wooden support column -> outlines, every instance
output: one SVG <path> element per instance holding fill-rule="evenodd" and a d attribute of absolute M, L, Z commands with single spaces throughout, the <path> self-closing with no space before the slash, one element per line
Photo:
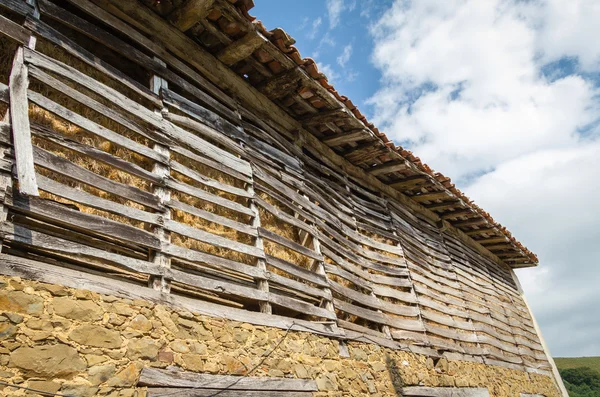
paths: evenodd
<path fill-rule="evenodd" d="M 28 69 L 24 62 L 24 51 L 23 46 L 19 46 L 14 57 L 11 72 L 9 78 L 9 105 L 14 149 L 16 161 L 16 171 L 19 184 L 19 192 L 31 196 L 39 196 L 38 188 L 36 180 L 29 118 L 28 111 L 28 102 L 27 93 L 29 82 Z M 39 12 L 36 0 L 28 0 L 27 3 L 33 6 L 33 18 L 39 19 Z M 36 40 L 36 36 L 30 36 L 27 44 L 28 48 L 35 49 Z"/>
<path fill-rule="evenodd" d="M 391 209 L 387 199 L 386 200 L 384 196 L 385 202 L 385 207 L 387 211 L 390 215 L 390 225 L 393 235 L 397 237 L 398 242 L 397 246 L 402 249 L 405 265 L 407 270 L 407 274 L 408 280 L 411 286 L 411 290 L 415 297 L 418 313 L 418 318 L 424 330 L 423 333 L 426 337 L 426 331 L 424 325 L 423 318 L 421 312 L 421 306 L 419 302 L 419 297 L 415 290 L 414 286 L 414 282 L 412 279 L 411 273 L 407 263 L 406 264 L 405 250 L 401 242 L 401 238 L 397 232 L 398 228 L 395 221 L 393 216 L 391 216 Z"/>
<path fill-rule="evenodd" d="M 519 293 L 519 294 L 525 305 L 533 323 L 535 331 L 539 339 L 547 359 L 552 369 L 553 378 L 557 387 L 560 392 L 562 397 L 568 397 L 569 395 L 566 389 L 557 367 L 555 363 L 548 347 L 542 334 L 539 326 L 524 294 L 522 287 L 514 270 L 511 267 L 510 271 L 511 275 Z"/>
<path fill-rule="evenodd" d="M 385 324 L 379 324 L 379 331 L 386 335 L 387 338 L 392 338 L 391 331 L 389 325 Z M 344 175 L 345 182 L 345 187 L 349 197 L 352 197 L 352 192 L 348 183 L 347 184 L 348 179 L 347 175 Z M 353 213 L 352 218 L 354 221 L 354 230 L 359 233 L 357 225 L 357 221 L 355 216 Z M 379 301 L 379 297 L 371 290 L 370 295 L 375 298 Z M 380 314 L 385 315 L 381 309 L 375 310 Z M 354 205 L 352 205 L 352 209 L 354 213 Z"/>
<path fill-rule="evenodd" d="M 169 293 L 171 288 L 171 282 L 163 276 L 151 276 L 149 279 L 149 286 L 155 290 L 160 291 L 165 293 Z M 168 84 L 166 80 L 157 75 L 153 75 L 150 82 L 151 89 L 155 94 L 160 95 L 162 88 L 168 88 Z M 169 188 L 162 186 L 153 186 L 153 192 L 159 199 L 161 204 L 164 204 L 170 200 L 171 193 Z M 161 252 L 156 251 L 152 262 L 156 265 L 167 269 L 171 267 L 171 261 L 170 257 Z M 170 166 L 159 162 L 155 162 L 152 172 L 162 179 L 167 179 L 170 175 Z M 154 232 L 161 242 L 170 243 L 171 239 L 170 233 L 163 226 L 155 226 Z M 152 147 L 156 152 L 170 158 L 170 151 L 168 147 L 157 143 Z M 169 208 L 165 208 L 161 215 L 166 220 L 171 219 L 171 212 Z M 162 114 L 162 111 L 168 111 L 163 105 L 163 109 L 155 109 L 156 114 Z M 167 67 L 163 62 L 156 58 L 154 59 Z"/>
<path fill-rule="evenodd" d="M 250 208 L 253 213 L 252 227 L 257 230 L 261 227 L 260 214 L 255 199 L 251 197 L 250 202 Z M 263 292 L 268 296 L 269 290 L 269 284 L 267 280 L 263 279 L 257 279 L 256 282 L 258 289 Z M 272 314 L 272 309 L 271 304 L 267 301 L 259 301 L 259 306 L 261 313 Z M 264 252 L 264 243 L 260 234 L 257 234 L 255 241 L 255 247 Z M 259 269 L 266 272 L 267 268 L 265 259 L 259 258 L 258 257 L 256 265 Z M 251 196 L 254 197 L 256 193 L 253 184 L 253 179 L 248 185 L 246 189 Z"/>

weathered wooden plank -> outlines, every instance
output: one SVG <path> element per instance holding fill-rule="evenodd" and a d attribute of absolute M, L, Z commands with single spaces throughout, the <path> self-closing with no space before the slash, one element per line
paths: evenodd
<path fill-rule="evenodd" d="M 408 306 L 395 305 L 388 302 L 382 301 L 375 297 L 370 295 L 366 295 L 343 286 L 331 280 L 329 283 L 332 290 L 350 299 L 363 305 L 389 313 L 405 316 L 418 316 L 418 310 L 416 307 Z"/>
<path fill-rule="evenodd" d="M 112 263 L 133 271 L 147 274 L 160 275 L 169 275 L 168 273 L 149 262 L 121 255 L 104 250 L 88 246 L 82 244 L 35 231 L 21 225 L 17 225 L 9 222 L 3 222 L 0 226 L 0 234 L 3 241 L 25 245 L 30 248 L 41 249 L 53 252 L 54 253 L 66 255 L 71 258 L 77 258 L 82 259 L 91 258 Z"/>
<path fill-rule="evenodd" d="M 378 285 L 373 285 L 373 291 L 376 295 L 390 297 L 399 300 L 408 304 L 418 304 L 415 294 L 411 291 L 412 292 L 405 292 L 392 288 L 384 286 Z M 406 283 L 410 283 L 408 279 L 402 280 Z"/>
<path fill-rule="evenodd" d="M 85 145 L 62 135 L 54 131 L 47 127 L 37 123 L 32 123 L 31 128 L 33 135 L 39 137 L 80 154 L 88 156 L 94 159 L 138 177 L 157 185 L 164 185 L 163 179 L 148 171 L 134 163 L 122 159 L 109 153 L 103 151 L 91 146 Z"/>
<path fill-rule="evenodd" d="M 202 19 L 207 16 L 214 3 L 214 0 L 190 0 L 176 9 L 168 16 L 168 20 L 176 27 L 183 32 L 187 31 Z"/>
<path fill-rule="evenodd" d="M 296 227 L 312 235 L 316 234 L 314 228 L 310 225 L 280 210 L 276 207 L 270 204 L 258 196 L 254 199 L 258 205 L 280 220 Z"/>
<path fill-rule="evenodd" d="M 373 167 L 368 170 L 368 173 L 375 176 L 387 174 L 399 171 L 407 170 L 410 166 L 406 160 L 395 160 L 393 161 L 389 161 Z"/>
<path fill-rule="evenodd" d="M 246 286 L 239 283 L 230 282 L 223 279 L 210 278 L 188 272 L 184 272 L 176 269 L 170 269 L 170 275 L 171 279 L 178 282 L 189 285 L 194 286 L 206 291 L 210 291 L 219 294 L 238 296 L 250 299 L 260 300 L 264 300 L 268 299 L 267 294 L 253 287 Z"/>
<path fill-rule="evenodd" d="M 228 121 L 220 117 L 213 112 L 204 108 L 182 96 L 170 90 L 163 90 L 163 97 L 166 103 L 189 115 L 203 124 L 200 124 L 184 117 L 173 114 L 167 114 L 165 117 L 177 124 L 193 130 L 212 140 L 217 142 L 223 145 L 230 150 L 238 154 L 245 152 L 244 148 L 238 145 L 238 140 L 253 148 L 268 155 L 271 158 L 297 171 L 301 171 L 301 165 L 297 159 L 280 150 L 249 135 L 235 124 Z M 251 150 L 248 154 L 252 154 Z"/>
<path fill-rule="evenodd" d="M 17 0 L 0 0 L 0 6 L 4 9 L 9 10 L 23 16 L 29 15 L 33 14 L 34 8 L 25 1 Z"/>
<path fill-rule="evenodd" d="M 73 4 L 85 12 L 126 35 L 133 41 L 160 58 L 174 69 L 180 72 L 190 80 L 202 87 L 201 91 L 184 79 L 173 80 L 172 82 L 190 92 L 205 104 L 209 105 L 215 109 L 219 109 L 218 105 L 223 104 L 228 108 L 235 110 L 236 106 L 233 100 L 200 74 L 173 55 L 153 39 L 145 35 L 109 12 L 87 0 L 68 0 Z M 106 3 L 101 1 L 95 1 L 99 4 L 106 8 Z M 204 93 L 203 91 L 208 91 L 210 95 Z M 218 101 L 212 98 L 217 98 Z"/>
<path fill-rule="evenodd" d="M 52 171 L 72 179 L 89 185 L 104 191 L 108 192 L 151 208 L 159 210 L 163 208 L 160 204 L 158 198 L 150 193 L 132 186 L 117 182 L 94 173 L 67 160 L 59 156 L 35 146 L 33 151 L 34 155 L 35 164 Z"/>
<path fill-rule="evenodd" d="M 232 391 L 220 389 L 200 389 L 194 388 L 190 389 L 180 388 L 174 390 L 173 388 L 158 388 L 150 387 L 147 392 L 148 397 L 162 397 L 175 393 L 179 397 L 211 397 L 215 396 L 224 397 L 237 397 L 239 396 L 246 397 L 310 397 L 314 394 L 311 392 L 306 392 L 294 391 L 290 392 L 276 391 L 255 391 L 243 390 L 245 391 L 235 390 Z"/>
<path fill-rule="evenodd" d="M 245 175 L 220 163 L 220 162 L 201 156 L 187 149 L 177 146 L 172 146 L 170 151 L 177 153 L 190 159 L 210 167 L 216 170 L 224 173 L 246 183 L 249 183 L 253 180 L 247 175 Z"/>
<path fill-rule="evenodd" d="M 298 90 L 300 86 L 301 75 L 296 71 L 295 67 L 275 75 L 258 85 L 257 89 L 266 96 L 272 100 L 281 98 L 282 96 L 287 95 Z"/>
<path fill-rule="evenodd" d="M 334 337 L 344 337 L 343 331 L 334 324 L 325 324 L 269 314 L 248 311 L 181 296 L 168 295 L 148 288 L 129 283 L 66 268 L 4 254 L 0 254 L 0 274 L 12 276 L 19 276 L 31 280 L 35 280 L 53 284 L 63 285 L 72 288 L 88 290 L 102 294 L 132 299 L 142 299 L 178 308 L 182 308 L 194 313 L 211 317 L 222 318 L 253 324 L 274 327 L 286 330 L 311 332 Z"/>
<path fill-rule="evenodd" d="M 29 37 L 31 36 L 31 32 L 9 19 L 1 15 L 0 16 L 0 32 L 6 36 L 16 41 L 22 45 L 27 45 L 29 41 Z"/>
<path fill-rule="evenodd" d="M 423 175 L 413 175 L 415 176 L 410 176 L 399 180 L 390 182 L 389 185 L 393 188 L 401 191 L 408 190 L 412 190 L 416 188 L 425 186 L 431 184 L 430 177 Z M 413 197 L 421 197 L 419 196 L 410 196 Z"/>
<path fill-rule="evenodd" d="M 166 121 L 146 108 L 117 91 L 99 82 L 69 66 L 28 49 L 25 53 L 26 60 L 37 66 L 53 71 L 83 86 L 108 100 L 125 111 L 158 129 L 169 137 L 190 147 L 206 156 L 240 172 L 247 175 L 251 175 L 250 165 L 246 161 L 242 160 L 226 151 L 211 144 L 197 136 Z M 169 144 L 168 140 L 164 143 L 164 137 L 162 143 Z"/>
<path fill-rule="evenodd" d="M 35 177 L 35 171 L 29 119 L 28 112 L 28 106 L 27 91 L 29 83 L 28 70 L 24 62 L 24 47 L 20 46 L 17 50 L 13 60 L 12 69 L 9 78 L 10 111 L 12 131 L 16 162 L 17 176 L 19 183 L 19 192 L 32 196 L 39 196 L 38 189 Z"/>
<path fill-rule="evenodd" d="M 252 30 L 247 33 L 246 35 L 232 43 L 215 55 L 220 61 L 227 65 L 232 65 L 252 55 L 252 53 L 269 41 L 256 31 Z"/>
<path fill-rule="evenodd" d="M 297 379 L 266 377 L 255 377 L 243 376 L 203 374 L 166 369 L 144 368 L 141 373 L 138 385 L 156 387 L 156 386 L 171 387 L 185 387 L 202 389 L 205 388 L 234 390 L 279 391 L 314 391 L 318 390 L 315 380 L 309 379 Z"/>
<path fill-rule="evenodd" d="M 228 141 L 227 137 L 234 139 L 243 140 L 246 134 L 237 126 L 239 120 L 238 118 L 234 124 L 210 110 L 182 96 L 171 90 L 162 88 L 161 93 L 162 97 L 165 103 L 183 112 L 204 124 L 199 126 L 197 124 L 189 123 L 184 126 L 191 127 L 209 138 L 211 138 L 226 146 L 235 145 L 235 142 Z M 186 120 L 178 115 L 166 114 L 174 122 L 182 123 Z M 218 131 L 211 131 L 207 126 L 211 128 Z M 241 151 L 241 148 L 236 148 Z"/>
<path fill-rule="evenodd" d="M 230 228 L 252 236 L 257 236 L 257 230 L 250 225 L 235 221 L 229 218 L 212 213 L 179 201 L 174 199 L 172 199 L 165 203 L 165 205 L 173 209 L 179 210 L 201 218 Z"/>
<path fill-rule="evenodd" d="M 321 140 L 323 143 L 331 147 L 355 142 L 366 139 L 372 139 L 373 137 L 369 131 L 365 129 L 360 129 L 352 131 L 346 132 L 327 137 Z"/>
<path fill-rule="evenodd" d="M 169 255 L 191 263 L 202 265 L 198 269 L 214 268 L 226 272 L 231 272 L 245 275 L 256 278 L 267 279 L 269 273 L 250 265 L 245 264 L 214 255 L 203 252 L 190 249 L 173 244 L 164 242 L 162 246 L 162 252 Z"/>
<path fill-rule="evenodd" d="M 230 193 L 240 197 L 244 197 L 249 198 L 250 196 L 246 190 L 220 182 L 215 179 L 210 178 L 201 174 L 186 166 L 175 161 L 171 161 L 171 169 L 178 172 L 183 175 L 193 180 L 206 186 L 214 188 L 219 190 L 223 192 Z"/>
<path fill-rule="evenodd" d="M 417 195 L 410 196 L 411 199 L 418 202 L 432 201 L 442 199 L 449 198 L 452 196 L 449 196 L 448 192 L 444 191 L 433 191 L 435 192 L 424 193 Z"/>
<path fill-rule="evenodd" d="M 22 196 L 17 191 L 8 192 L 4 202 L 16 211 L 20 212 L 35 218 L 43 220 L 49 223 L 56 224 L 74 229 L 89 234 L 93 234 L 114 239 L 127 241 L 145 247 L 158 250 L 160 246 L 158 239 L 150 233 L 143 230 L 98 216 L 81 212 L 67 207 L 59 203 L 30 196 Z"/>
<path fill-rule="evenodd" d="M 221 248 L 230 249 L 234 251 L 260 258 L 264 258 L 264 252 L 261 250 L 253 246 L 240 243 L 205 231 L 194 227 L 171 220 L 165 218 L 164 223 L 164 227 L 171 231 Z"/>
<path fill-rule="evenodd" d="M 371 321 L 381 324 L 388 325 L 395 328 L 413 331 L 418 331 L 423 332 L 425 330 L 421 322 L 417 320 L 407 320 L 386 315 L 376 311 L 367 309 L 354 305 L 348 303 L 338 299 L 334 299 L 334 304 L 336 308 Z"/>
<path fill-rule="evenodd" d="M 204 190 L 185 183 L 180 182 L 171 178 L 166 181 L 166 186 L 170 188 L 205 201 L 207 201 L 243 214 L 253 217 L 254 213 L 247 207 L 239 203 L 227 199 Z"/>
<path fill-rule="evenodd" d="M 147 55 L 141 51 L 109 33 L 101 29 L 98 25 L 92 24 L 45 0 L 41 0 L 41 9 L 45 16 L 56 20 L 96 41 L 103 46 L 107 46 L 118 53 L 136 63 L 182 88 L 193 95 L 203 103 L 208 105 L 227 118 L 232 116 L 231 110 L 169 69 L 159 60 Z M 87 1 L 83 0 L 69 0 L 74 4 L 96 18 L 100 17 L 103 23 L 109 22 L 130 32 L 132 27 L 125 27 L 121 24 L 116 23 L 115 18 Z M 187 71 L 192 71 L 173 57 L 168 56 L 170 62 Z M 192 81 L 205 82 L 207 81 L 196 73 L 191 73 L 197 78 Z M 166 54 L 160 50 L 154 53 L 163 59 Z M 148 38 L 141 40 L 144 44 L 148 44 Z M 210 84 L 212 91 L 218 91 Z M 135 37 L 140 40 L 138 32 Z M 156 50 L 155 45 L 149 45 Z"/>
<path fill-rule="evenodd" d="M 277 294 L 273 292 L 269 292 L 268 302 L 277 305 L 290 309 L 297 311 L 299 313 L 303 313 L 331 320 L 336 320 L 336 314 L 332 311 L 319 307 L 313 305 L 297 299 Z"/>
<path fill-rule="evenodd" d="M 168 163 L 168 158 L 155 152 L 150 148 L 114 132 L 54 102 L 40 94 L 29 90 L 28 96 L 30 100 L 41 107 L 74 124 L 90 132 L 118 145 L 133 151 L 143 156 L 153 160 Z M 126 127 L 134 132 L 155 141 L 156 136 L 147 134 L 147 130 L 132 120 L 81 93 L 47 74 L 34 66 L 30 66 L 30 75 L 36 79 L 52 87 L 63 94 L 91 109 L 109 118 Z M 162 138 L 163 144 L 169 141 Z"/>
<path fill-rule="evenodd" d="M 269 272 L 268 281 L 271 289 L 274 285 L 278 285 L 284 289 L 284 293 L 296 295 L 300 299 L 305 299 L 306 295 L 309 295 L 315 297 L 327 299 L 332 299 L 331 292 L 324 289 L 314 287 L 303 281 L 297 281 L 284 276 L 282 276 L 273 272 Z"/>
<path fill-rule="evenodd" d="M 38 19 L 27 18 L 24 25 L 38 35 L 60 47 L 70 54 L 101 72 L 132 90 L 134 92 L 157 106 L 160 106 L 160 101 L 158 97 L 141 84 L 95 55 L 69 38 Z"/>
<path fill-rule="evenodd" d="M 275 257 L 267 254 L 266 253 L 265 258 L 267 264 L 292 275 L 315 284 L 322 287 L 328 287 L 328 283 L 325 277 L 322 276 L 308 270 L 297 265 Z"/>
<path fill-rule="evenodd" d="M 281 236 L 262 227 L 261 226 L 258 230 L 260 236 L 261 236 L 268 240 L 284 246 L 292 250 L 316 260 L 325 260 L 322 256 L 317 254 L 316 252 L 295 242 Z"/>
<path fill-rule="evenodd" d="M 40 174 L 35 174 L 38 181 L 39 189 L 69 200 L 77 202 L 87 206 L 109 212 L 118 215 L 150 224 L 158 225 L 161 221 L 160 216 L 156 214 L 151 213 L 132 207 L 124 205 L 108 200 L 104 199 L 79 189 L 75 189 L 55 181 Z"/>
<path fill-rule="evenodd" d="M 403 387 L 402 392 L 402 396 L 413 397 L 489 397 L 490 395 L 487 388 L 465 388 L 443 387 L 433 388 L 435 387 L 412 386 L 414 387 Z"/>

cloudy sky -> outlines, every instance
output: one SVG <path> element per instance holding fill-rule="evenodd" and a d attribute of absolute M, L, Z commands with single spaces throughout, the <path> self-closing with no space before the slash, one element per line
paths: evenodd
<path fill-rule="evenodd" d="M 305 0 L 301 2 L 260 0 L 252 12 L 269 28 L 282 27 L 295 38 L 302 55 L 313 57 L 341 93 L 350 97 L 372 121 L 398 143 L 410 149 L 433 168 L 451 177 L 463 191 L 513 232 L 515 236 L 540 257 L 540 267 L 517 271 L 553 356 L 600 356 L 600 22 L 600 0 L 395 0 Z"/>

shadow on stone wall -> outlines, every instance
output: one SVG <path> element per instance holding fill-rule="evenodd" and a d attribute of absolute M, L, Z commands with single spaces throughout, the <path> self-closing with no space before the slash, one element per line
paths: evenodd
<path fill-rule="evenodd" d="M 401 375 L 398 369 L 396 361 L 387 353 L 385 357 L 386 360 L 386 364 L 395 393 L 398 396 L 402 396 L 402 389 L 403 383 Z"/>

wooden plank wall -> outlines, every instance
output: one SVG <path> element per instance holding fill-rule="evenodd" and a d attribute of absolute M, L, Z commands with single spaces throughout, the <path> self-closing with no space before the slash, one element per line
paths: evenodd
<path fill-rule="evenodd" d="M 140 32 L 128 18 L 101 1 L 69 0 L 61 6 L 47 0 L 39 0 L 41 20 L 26 3 L 0 0 L 2 40 L 16 44 L 19 72 L 30 78 L 30 87 L 16 100 L 29 102 L 28 124 L 32 140 L 27 142 L 6 116 L 0 128 L 0 181 L 2 254 L 26 259 L 21 266 L 41 261 L 48 266 L 124 282 L 169 294 L 222 305 L 225 317 L 230 307 L 239 319 L 239 309 L 273 314 L 273 326 L 290 326 L 282 317 L 296 320 L 316 332 L 440 357 L 469 360 L 544 373 L 550 368 L 525 305 L 511 278 L 510 270 L 473 251 L 449 230 L 442 230 L 423 220 L 395 200 L 365 188 L 301 141 L 293 130 L 278 129 L 245 108 L 242 103 L 208 81 L 188 58 L 180 58 Z M 8 69 L 0 88 L 0 99 L 14 110 L 25 106 L 13 103 L 14 77 Z M 18 165 L 22 149 L 35 165 L 32 173 Z M 0 271 L 12 275 L 20 265 L 0 264 Z M 35 49 L 28 46 L 30 35 L 38 39 Z M 229 53 L 218 59 L 230 60 L 237 54 Z M 11 174 L 15 160 L 18 177 Z M 22 182 L 22 174 L 33 178 Z"/>

